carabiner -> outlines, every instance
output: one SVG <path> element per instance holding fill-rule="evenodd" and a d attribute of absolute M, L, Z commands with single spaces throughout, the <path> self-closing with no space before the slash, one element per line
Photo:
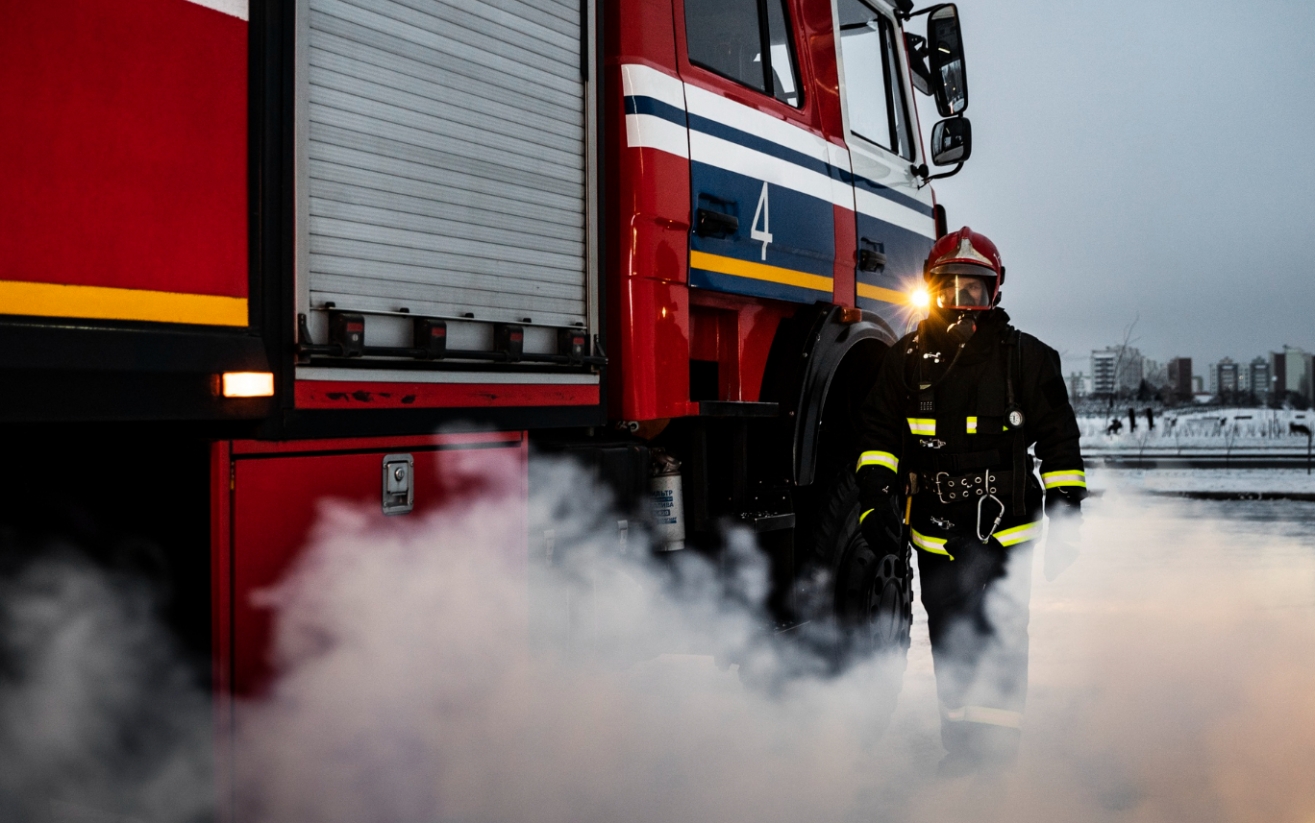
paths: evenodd
<path fill-rule="evenodd" d="M 1006 508 L 1002 501 L 992 493 L 988 492 L 985 496 L 980 497 L 977 509 L 977 520 L 976 527 L 978 540 L 983 544 L 986 544 L 999 526 L 1006 511 Z M 999 510 L 986 534 L 982 534 L 981 526 L 982 518 L 982 506 L 988 499 L 994 501 L 999 508 Z"/>

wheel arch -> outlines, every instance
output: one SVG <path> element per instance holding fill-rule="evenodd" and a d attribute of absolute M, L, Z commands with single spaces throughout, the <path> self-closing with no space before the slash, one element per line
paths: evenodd
<path fill-rule="evenodd" d="M 857 435 L 855 413 L 875 379 L 884 351 L 899 338 L 882 318 L 865 310 L 857 322 L 844 322 L 845 307 L 816 303 L 781 324 L 769 355 L 762 398 L 781 404 L 785 430 L 782 434 L 789 449 L 789 473 L 796 486 L 811 486 L 834 458 L 836 439 Z"/>

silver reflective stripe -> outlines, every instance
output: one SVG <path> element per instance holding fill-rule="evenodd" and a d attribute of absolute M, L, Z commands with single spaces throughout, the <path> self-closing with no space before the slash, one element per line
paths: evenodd
<path fill-rule="evenodd" d="M 587 204 L 585 85 L 580 72 L 582 0 L 308 0 L 306 95 L 307 283 L 312 307 L 331 300 L 341 307 L 392 311 L 403 305 L 413 313 L 497 321 L 563 326 L 589 323 L 586 240 Z"/>
<path fill-rule="evenodd" d="M 967 706 L 956 709 L 948 709 L 942 706 L 942 714 L 945 720 L 953 722 L 963 722 L 976 723 L 1017 729 L 1021 728 L 1022 714 L 1018 712 L 1002 709 L 979 706 Z"/>

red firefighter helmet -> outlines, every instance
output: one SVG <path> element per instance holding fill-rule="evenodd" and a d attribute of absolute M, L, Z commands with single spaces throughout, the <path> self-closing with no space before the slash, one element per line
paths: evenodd
<path fill-rule="evenodd" d="M 1005 274 L 1005 269 L 995 244 L 987 237 L 965 226 L 960 230 L 946 234 L 935 242 L 924 265 L 924 276 L 932 301 L 942 309 L 983 311 L 991 309 L 998 303 Z"/>

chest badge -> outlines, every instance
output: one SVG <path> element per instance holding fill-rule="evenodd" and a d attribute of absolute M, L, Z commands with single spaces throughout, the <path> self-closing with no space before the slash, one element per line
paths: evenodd
<path fill-rule="evenodd" d="M 1008 410 L 1006 417 L 1008 425 L 1012 428 L 1019 428 L 1023 426 L 1025 419 L 1021 410 L 1016 409 Z"/>

